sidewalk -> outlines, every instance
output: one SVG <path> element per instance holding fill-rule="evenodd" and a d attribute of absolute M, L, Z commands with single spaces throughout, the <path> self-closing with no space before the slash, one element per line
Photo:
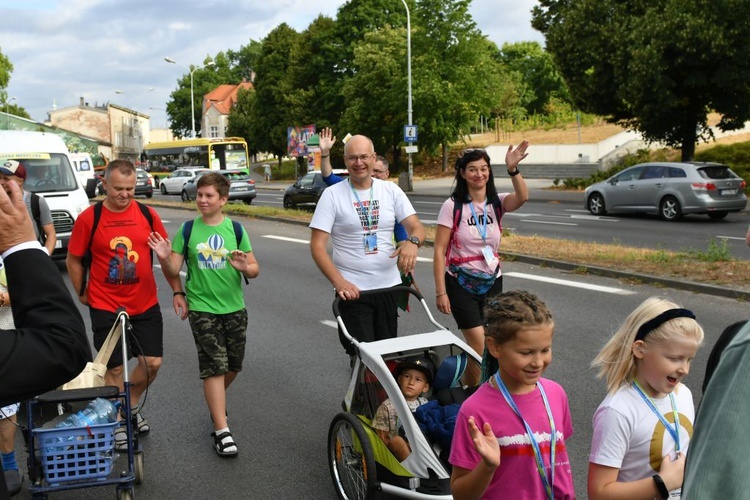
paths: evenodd
<path fill-rule="evenodd" d="M 583 192 L 552 189 L 553 181 L 549 179 L 526 179 L 526 183 L 529 190 L 529 199 L 535 201 L 544 201 L 575 204 L 583 206 Z M 413 190 L 410 194 L 426 196 L 433 196 L 445 200 L 450 196 L 453 188 L 453 177 L 438 178 L 421 180 L 415 180 L 413 184 Z M 283 191 L 293 182 L 289 181 L 273 181 L 266 183 L 261 180 L 256 182 L 256 190 L 278 190 Z M 511 181 L 508 177 L 495 178 L 495 184 L 498 192 L 509 192 L 513 189 Z"/>

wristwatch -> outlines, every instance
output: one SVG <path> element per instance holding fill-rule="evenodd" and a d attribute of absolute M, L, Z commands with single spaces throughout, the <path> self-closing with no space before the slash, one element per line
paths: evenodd
<path fill-rule="evenodd" d="M 507 171 L 509 176 L 512 177 L 517 175 L 520 174 L 520 171 L 517 166 L 516 169 L 513 171 L 512 171 L 508 169 Z"/>
<path fill-rule="evenodd" d="M 421 242 L 419 238 L 413 235 L 412 235 L 407 238 L 407 241 L 413 243 L 419 247 L 421 246 Z"/>
<path fill-rule="evenodd" d="M 666 485 L 660 475 L 656 474 L 652 476 L 659 494 L 660 499 L 666 500 L 670 498 L 670 493 Z"/>

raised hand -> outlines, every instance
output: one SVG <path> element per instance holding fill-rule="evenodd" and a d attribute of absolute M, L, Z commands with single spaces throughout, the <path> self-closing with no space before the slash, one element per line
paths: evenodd
<path fill-rule="evenodd" d="M 321 154 L 325 155 L 329 153 L 336 141 L 336 137 L 332 135 L 332 130 L 329 128 L 324 128 L 319 134 L 319 146 Z"/>
<path fill-rule="evenodd" d="M 528 156 L 527 149 L 530 142 L 523 140 L 514 150 L 513 145 L 510 144 L 505 156 L 505 162 L 508 170 L 512 171 L 516 169 L 521 161 Z"/>
<path fill-rule="evenodd" d="M 0 188 L 0 253 L 18 244 L 36 240 L 34 229 L 27 209 L 23 197 L 23 191 L 15 181 L 9 181 L 7 184 L 8 194 L 4 189 Z"/>
<path fill-rule="evenodd" d="M 157 255 L 158 259 L 169 259 L 171 255 L 172 251 L 172 246 L 170 241 L 163 238 L 160 234 L 156 232 L 152 232 L 149 236 L 147 241 L 149 246 Z"/>
<path fill-rule="evenodd" d="M 501 459 L 501 454 L 499 444 L 491 428 L 490 424 L 486 422 L 483 427 L 483 433 L 477 426 L 473 416 L 468 419 L 469 430 L 475 449 L 480 455 L 487 466 L 491 468 L 496 468 L 500 465 Z"/>

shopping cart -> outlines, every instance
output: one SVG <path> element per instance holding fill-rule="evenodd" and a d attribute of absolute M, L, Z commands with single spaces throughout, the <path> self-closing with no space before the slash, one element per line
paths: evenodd
<path fill-rule="evenodd" d="M 137 437 L 135 417 L 127 418 L 119 422 L 77 427 L 55 428 L 55 424 L 64 419 L 63 408 L 76 409 L 97 398 L 103 398 L 120 401 L 123 415 L 132 415 L 130 401 L 130 384 L 127 369 L 123 369 L 124 390 L 111 386 L 79 389 L 51 391 L 27 401 L 27 431 L 29 490 L 33 499 L 46 499 L 49 492 L 115 485 L 118 500 L 132 500 L 134 496 L 134 485 L 142 483 L 144 473 L 144 456 Z M 127 469 L 117 472 L 118 454 L 115 450 L 114 432 L 121 425 L 125 427 L 128 440 Z M 120 329 L 123 357 L 123 367 L 127 367 L 127 334 L 129 327 L 129 317 L 125 311 L 120 311 L 111 330 Z M 45 421 L 45 425 L 37 427 L 36 423 Z M 51 411 L 56 417 L 49 420 Z"/>

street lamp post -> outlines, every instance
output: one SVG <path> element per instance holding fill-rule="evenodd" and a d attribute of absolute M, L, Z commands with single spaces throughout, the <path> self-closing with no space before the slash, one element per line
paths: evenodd
<path fill-rule="evenodd" d="M 205 66 L 197 66 L 192 69 L 186 67 L 181 65 L 174 60 L 169 57 L 165 57 L 164 60 L 170 64 L 174 64 L 183 68 L 189 71 L 190 76 L 191 96 L 191 137 L 194 138 L 196 137 L 195 123 L 194 102 L 194 85 L 193 76 L 194 72 L 198 69 L 215 65 L 215 61 L 210 61 L 205 64 Z"/>
<path fill-rule="evenodd" d="M 17 99 L 15 96 L 8 98 L 6 98 L 5 106 L 6 110 L 6 129 L 10 129 L 10 120 L 9 107 L 11 102 L 16 100 Z"/>
<path fill-rule="evenodd" d="M 407 113 L 408 123 L 409 127 L 413 125 L 412 106 L 412 86 L 411 63 L 411 39 L 410 14 L 408 6 L 405 0 L 401 0 L 406 10 L 407 18 L 407 71 L 408 93 Z M 412 153 L 408 153 L 408 176 L 407 191 L 413 191 L 413 168 Z"/>
<path fill-rule="evenodd" d="M 136 100 L 135 109 L 131 109 L 133 116 L 131 123 L 131 130 L 134 135 L 135 143 L 134 149 L 136 150 L 136 162 L 138 161 L 138 157 L 143 148 L 142 140 L 143 136 L 140 123 L 138 107 L 140 96 L 140 94 L 153 91 L 155 87 L 150 87 L 142 92 L 138 92 L 134 93 Z M 126 94 L 126 92 L 122 90 L 115 90 L 115 94 Z M 136 130 L 136 124 L 137 126 L 137 133 Z"/>

